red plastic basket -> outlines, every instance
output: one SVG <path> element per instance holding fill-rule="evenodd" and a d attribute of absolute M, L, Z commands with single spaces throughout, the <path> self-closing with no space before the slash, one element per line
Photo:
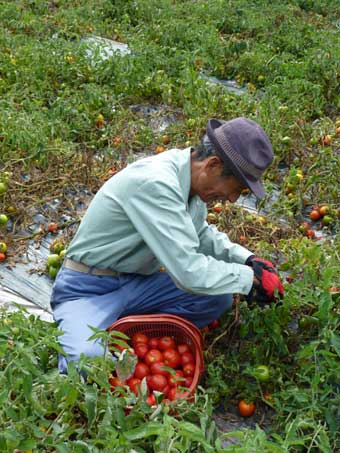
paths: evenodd
<path fill-rule="evenodd" d="M 136 333 L 143 333 L 150 337 L 157 337 L 168 336 L 173 337 L 177 344 L 181 344 L 185 343 L 189 345 L 195 358 L 195 371 L 192 383 L 189 389 L 189 393 L 193 394 L 199 381 L 200 377 L 204 370 L 203 349 L 203 339 L 200 330 L 193 324 L 187 320 L 175 315 L 165 314 L 139 315 L 125 317 L 118 320 L 108 327 L 107 331 L 118 331 L 123 333 L 131 338 Z"/>

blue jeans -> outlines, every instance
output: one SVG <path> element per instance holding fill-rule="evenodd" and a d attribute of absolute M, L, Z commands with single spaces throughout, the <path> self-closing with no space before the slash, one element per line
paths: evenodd
<path fill-rule="evenodd" d="M 119 277 L 101 276 L 78 272 L 65 268 L 61 268 L 55 281 L 52 292 L 51 303 L 55 320 L 63 333 L 59 338 L 60 344 L 68 356 L 59 356 L 59 372 L 66 373 L 68 361 L 77 361 L 82 353 L 90 357 L 103 355 L 103 348 L 100 341 L 87 341 L 93 333 L 89 326 L 101 329 L 105 329 L 118 319 L 129 315 L 165 313 L 178 315 L 189 320 L 199 327 L 203 327 L 221 316 L 224 312 L 232 307 L 232 295 L 228 294 L 212 296 L 187 293 L 176 287 L 167 273 L 161 272 L 146 276 L 135 274 L 123 274 Z"/>

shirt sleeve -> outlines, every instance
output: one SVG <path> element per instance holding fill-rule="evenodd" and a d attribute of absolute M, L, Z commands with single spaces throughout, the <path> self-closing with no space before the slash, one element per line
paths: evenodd
<path fill-rule="evenodd" d="M 125 203 L 125 210 L 134 226 L 150 249 L 165 268 L 177 286 L 186 291 L 201 294 L 215 295 L 231 293 L 249 294 L 253 283 L 253 271 L 250 267 L 243 264 L 226 262 L 200 252 L 200 241 L 190 216 L 186 209 L 186 205 L 179 189 L 158 179 L 156 180 L 149 180 L 140 185 L 133 194 L 129 196 Z"/>
<path fill-rule="evenodd" d="M 231 242 L 227 234 L 219 231 L 215 225 L 209 225 L 205 220 L 207 213 L 206 209 L 201 209 L 202 225 L 198 233 L 200 244 L 199 251 L 206 255 L 210 255 L 220 260 L 242 264 L 244 264 L 249 256 L 253 255 L 253 252 L 238 244 Z"/>

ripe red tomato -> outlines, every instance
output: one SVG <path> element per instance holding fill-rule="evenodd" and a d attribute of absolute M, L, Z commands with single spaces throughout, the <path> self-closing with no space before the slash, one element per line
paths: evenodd
<path fill-rule="evenodd" d="M 176 387 L 179 385 L 183 385 L 184 381 L 184 374 L 182 370 L 176 370 L 175 375 L 171 375 L 168 380 L 170 388 L 171 387 Z"/>
<path fill-rule="evenodd" d="M 148 386 L 151 390 L 162 391 L 166 388 L 168 384 L 167 380 L 164 376 L 159 374 L 154 374 L 156 375 L 149 375 L 147 379 L 147 382 Z"/>
<path fill-rule="evenodd" d="M 324 216 L 329 213 L 329 206 L 325 205 L 324 205 L 320 207 L 319 211 L 321 216 Z"/>
<path fill-rule="evenodd" d="M 136 354 L 139 359 L 143 359 L 146 355 L 149 350 L 147 344 L 143 343 L 137 343 L 134 347 L 135 354 Z"/>
<path fill-rule="evenodd" d="M 213 321 L 209 324 L 208 325 L 209 329 L 212 330 L 217 329 L 219 326 L 219 320 L 215 320 Z"/>
<path fill-rule="evenodd" d="M 165 337 L 160 338 L 159 343 L 159 349 L 163 351 L 167 350 L 168 349 L 174 349 L 175 347 L 175 343 L 174 339 L 168 336 L 163 336 Z"/>
<path fill-rule="evenodd" d="M 4 253 L 0 253 L 0 262 L 5 260 L 6 258 L 6 254 Z"/>
<path fill-rule="evenodd" d="M 146 364 L 142 362 L 138 362 L 135 368 L 134 375 L 135 378 L 142 379 L 150 374 L 150 370 L 147 364 Z"/>
<path fill-rule="evenodd" d="M 112 387 L 122 387 L 127 384 L 126 383 L 125 381 L 121 381 L 118 377 L 114 376 L 112 376 L 109 378 L 109 382 Z"/>
<path fill-rule="evenodd" d="M 177 347 L 178 352 L 182 355 L 183 353 L 187 352 L 191 352 L 191 350 L 189 346 L 190 345 L 184 344 L 179 344 Z"/>
<path fill-rule="evenodd" d="M 127 383 L 131 391 L 137 396 L 138 396 L 138 389 L 139 389 L 141 384 L 141 380 L 137 378 L 133 377 L 132 377 L 128 379 Z"/>
<path fill-rule="evenodd" d="M 195 364 L 191 362 L 183 366 L 183 370 L 184 376 L 193 376 L 195 372 Z"/>
<path fill-rule="evenodd" d="M 134 347 L 137 343 L 142 343 L 147 344 L 149 339 L 148 338 L 147 336 L 141 333 L 137 333 L 133 335 L 132 340 L 131 342 Z"/>
<path fill-rule="evenodd" d="M 171 388 L 169 385 L 166 385 L 162 391 L 164 394 L 164 396 L 167 396 Z"/>
<path fill-rule="evenodd" d="M 175 387 L 171 387 L 167 395 L 170 400 L 173 401 L 179 396 L 179 392 L 177 388 Z"/>
<path fill-rule="evenodd" d="M 185 387 L 190 388 L 191 385 L 193 381 L 193 377 L 191 376 L 186 376 L 185 379 L 184 383 L 180 385 L 183 385 Z"/>
<path fill-rule="evenodd" d="M 159 362 L 163 361 L 163 354 L 157 349 L 152 349 L 148 351 L 145 356 L 145 362 L 150 366 L 153 364 L 151 363 Z"/>
<path fill-rule="evenodd" d="M 55 234 L 57 233 L 58 228 L 58 224 L 54 222 L 50 222 L 52 223 L 49 223 L 47 228 L 50 233 Z"/>
<path fill-rule="evenodd" d="M 189 363 L 195 363 L 195 360 L 193 354 L 189 352 L 186 352 L 181 355 L 181 363 L 182 367 Z"/>
<path fill-rule="evenodd" d="M 180 365 L 181 361 L 181 357 L 177 350 L 173 349 L 168 349 L 163 352 L 164 361 L 165 365 L 175 369 Z"/>
<path fill-rule="evenodd" d="M 148 345 L 150 349 L 159 349 L 159 339 L 155 337 L 154 338 L 150 338 L 148 342 Z"/>
<path fill-rule="evenodd" d="M 150 405 L 151 406 L 157 405 L 155 396 L 152 392 L 146 399 L 146 403 Z"/>
<path fill-rule="evenodd" d="M 189 394 L 188 392 L 180 390 L 175 387 L 174 387 L 170 389 L 167 396 L 172 401 L 180 399 L 181 400 L 185 399 Z"/>
<path fill-rule="evenodd" d="M 252 403 L 248 403 L 244 400 L 241 400 L 238 404 L 238 409 L 240 414 L 244 417 L 248 417 L 252 415 L 254 413 L 255 409 L 255 405 Z"/>
<path fill-rule="evenodd" d="M 315 231 L 311 229 L 308 229 L 306 232 L 306 236 L 311 239 L 313 239 L 315 236 Z"/>
<path fill-rule="evenodd" d="M 165 376 L 167 379 L 169 376 L 169 372 L 165 370 L 164 371 L 165 364 L 162 360 L 161 362 L 156 362 L 151 364 L 150 368 L 151 372 L 151 374 L 159 374 Z"/>
<path fill-rule="evenodd" d="M 310 220 L 316 221 L 320 219 L 321 217 L 321 215 L 319 211 L 314 209 L 310 212 L 309 217 L 312 219 Z"/>

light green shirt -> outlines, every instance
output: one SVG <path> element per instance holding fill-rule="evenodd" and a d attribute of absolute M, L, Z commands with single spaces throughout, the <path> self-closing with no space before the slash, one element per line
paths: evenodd
<path fill-rule="evenodd" d="M 99 268 L 108 268 L 121 272 L 148 275 L 159 271 L 160 267 L 164 266 L 176 285 L 186 291 L 201 294 L 215 295 L 229 293 L 248 294 L 253 284 L 253 269 L 243 264 L 252 253 L 244 247 L 231 242 L 226 234 L 218 231 L 215 226 L 206 224 L 207 209 L 205 203 L 196 195 L 189 200 L 191 179 L 190 148 L 182 150 L 174 149 L 161 154 L 136 161 L 115 175 L 104 184 L 92 200 L 83 218 L 79 228 L 67 252 L 67 256 L 76 261 Z"/>

